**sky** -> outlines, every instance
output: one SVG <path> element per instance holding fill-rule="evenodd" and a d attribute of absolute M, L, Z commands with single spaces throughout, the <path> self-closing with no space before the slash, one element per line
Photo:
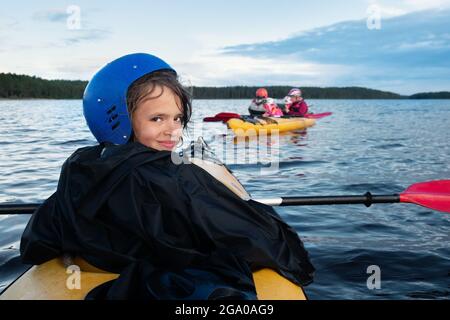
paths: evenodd
<path fill-rule="evenodd" d="M 0 0 L 0 71 L 38 76 L 48 79 L 74 79 L 89 80 L 96 71 L 110 60 L 132 52 L 147 52 L 159 56 L 173 66 L 187 84 L 202 86 L 246 85 L 338 86 L 360 86 L 406 94 L 431 91 L 450 91 L 450 0 L 349 0 L 344 2 L 335 0 L 314 1 L 292 0 L 227 1 L 201 0 L 142 0 L 114 1 L 94 0 L 50 1 Z"/>

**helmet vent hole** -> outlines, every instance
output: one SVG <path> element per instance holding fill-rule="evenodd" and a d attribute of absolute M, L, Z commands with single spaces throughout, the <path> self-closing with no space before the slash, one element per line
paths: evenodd
<path fill-rule="evenodd" d="M 116 110 L 116 106 L 114 105 L 109 109 L 107 111 L 108 116 L 110 114 L 114 111 Z"/>
<path fill-rule="evenodd" d="M 112 131 L 116 129 L 120 124 L 120 121 L 116 123 L 112 126 Z"/>
<path fill-rule="evenodd" d="M 119 114 L 115 114 L 111 116 L 108 121 L 110 123 L 116 119 L 117 119 L 118 115 Z"/>

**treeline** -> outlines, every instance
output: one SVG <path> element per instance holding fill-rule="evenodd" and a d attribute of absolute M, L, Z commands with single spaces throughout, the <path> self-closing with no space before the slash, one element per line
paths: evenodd
<path fill-rule="evenodd" d="M 32 76 L 0 73 L 0 98 L 10 98 L 14 99 L 31 98 L 66 99 L 81 99 L 88 81 L 51 80 L 47 80 Z M 329 87 L 325 88 L 315 87 L 301 87 L 306 99 L 412 99 L 450 99 L 450 92 L 420 93 L 409 96 L 403 96 L 395 93 L 365 88 L 359 87 Z M 192 89 L 194 99 L 249 99 L 253 98 L 258 87 L 248 86 L 214 87 L 194 87 Z M 279 99 L 284 97 L 292 87 L 288 86 L 266 86 L 270 96 Z"/>
<path fill-rule="evenodd" d="M 344 87 L 340 88 L 336 87 L 321 88 L 317 87 L 301 87 L 303 95 L 306 99 L 399 99 L 408 98 L 395 93 L 376 90 L 359 87 Z M 194 87 L 193 90 L 194 97 L 198 99 L 248 99 L 253 98 L 258 87 L 240 86 L 234 86 L 232 87 Z M 279 99 L 285 97 L 292 87 L 290 86 L 266 86 L 270 97 Z"/>
<path fill-rule="evenodd" d="M 450 92 L 446 92 L 444 91 L 442 92 L 435 92 L 419 93 L 411 95 L 409 98 L 414 99 L 450 99 Z"/>
<path fill-rule="evenodd" d="M 0 98 L 38 98 L 61 99 L 80 99 L 82 95 L 87 82 L 83 81 L 53 80 L 46 80 L 32 76 L 0 73 Z"/>

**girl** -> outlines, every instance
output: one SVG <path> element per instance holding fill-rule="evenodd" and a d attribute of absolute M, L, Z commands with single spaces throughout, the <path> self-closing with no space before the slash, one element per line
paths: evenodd
<path fill-rule="evenodd" d="M 252 116 L 256 116 L 264 114 L 267 110 L 263 107 L 266 101 L 269 97 L 268 96 L 268 91 L 264 88 L 260 88 L 256 90 L 255 97 L 251 102 L 251 103 L 248 109 L 250 115 Z"/>
<path fill-rule="evenodd" d="M 172 160 L 171 151 L 180 140 L 182 128 L 186 127 L 191 115 L 191 102 L 188 92 L 178 83 L 176 71 L 162 60 L 152 55 L 144 54 L 131 54 L 113 61 L 97 72 L 87 86 L 83 100 L 84 115 L 89 128 L 100 144 L 76 150 L 64 163 L 56 192 L 34 213 L 23 234 L 21 244 L 21 257 L 25 264 L 40 264 L 65 254 L 81 258 L 97 268 L 120 274 L 116 280 L 104 283 L 89 293 L 87 298 L 100 299 L 256 299 L 256 294 L 251 272 L 264 267 L 276 269 L 280 274 L 299 285 L 311 283 L 314 269 L 296 232 L 284 222 L 271 207 L 242 199 L 200 167 L 189 163 L 175 164 Z"/>
<path fill-rule="evenodd" d="M 264 107 L 266 111 L 263 115 L 265 117 L 279 117 L 283 116 L 283 112 L 278 106 L 272 98 L 268 98 L 270 99 L 267 99 L 264 105 Z"/>
<path fill-rule="evenodd" d="M 287 96 L 285 98 L 285 108 L 287 111 L 287 115 L 300 117 L 304 117 L 307 115 L 308 111 L 308 106 L 304 100 L 302 96 L 302 92 L 300 89 L 296 88 L 292 88 L 289 92 Z"/>

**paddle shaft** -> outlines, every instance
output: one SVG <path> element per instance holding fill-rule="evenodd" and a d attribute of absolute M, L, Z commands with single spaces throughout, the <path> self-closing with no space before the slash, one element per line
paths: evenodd
<path fill-rule="evenodd" d="M 323 196 L 301 197 L 284 197 L 269 199 L 254 199 L 255 201 L 269 205 L 274 206 L 289 206 L 312 205 L 331 205 L 354 204 L 363 204 L 368 207 L 375 203 L 396 203 L 400 202 L 400 197 L 398 194 L 388 195 L 373 195 L 369 192 L 365 193 L 367 194 L 362 195 L 340 196 Z"/>
<path fill-rule="evenodd" d="M 40 205 L 39 203 L 34 203 L 32 204 L 6 204 L 0 205 L 0 215 L 17 214 L 30 214 L 34 212 Z"/>
<path fill-rule="evenodd" d="M 284 197 L 268 199 L 254 199 L 252 200 L 272 206 L 290 206 L 313 205 L 329 205 L 352 204 L 365 204 L 368 208 L 371 204 L 378 203 L 396 203 L 400 202 L 400 198 L 398 194 L 390 195 L 373 195 L 368 191 L 365 195 L 339 196 L 323 196 L 301 197 Z M 11 204 L 9 205 L 0 205 L 0 215 L 15 214 L 29 214 L 34 212 L 40 204 Z"/>

